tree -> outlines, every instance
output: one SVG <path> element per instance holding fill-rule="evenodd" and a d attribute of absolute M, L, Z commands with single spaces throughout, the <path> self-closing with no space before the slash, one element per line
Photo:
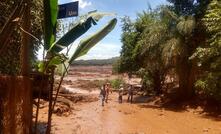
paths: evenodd
<path fill-rule="evenodd" d="M 126 16 L 121 20 L 123 24 L 122 25 L 122 29 L 123 33 L 121 37 L 121 41 L 123 44 L 122 48 L 121 53 L 119 72 L 129 72 L 129 74 L 133 73 L 134 72 L 138 69 L 137 66 L 135 59 L 133 57 L 133 51 L 136 45 L 136 43 L 138 35 L 136 31 L 135 30 L 134 24 L 132 22 L 129 17 Z"/>
<path fill-rule="evenodd" d="M 170 40 L 168 40 L 168 43 L 167 50 L 171 50 L 173 49 L 176 51 L 171 51 L 175 57 L 174 56 L 176 70 L 179 80 L 179 94 L 182 98 L 183 99 L 187 99 L 192 96 L 194 95 L 194 84 L 196 80 L 196 76 L 198 68 L 197 69 L 196 61 L 192 60 L 189 60 L 189 58 L 195 51 L 198 46 L 205 44 L 206 40 L 206 33 L 205 28 L 202 24 L 202 23 L 201 19 L 205 11 L 205 7 L 207 6 L 208 2 L 207 0 L 205 1 L 195 1 L 191 0 L 185 3 L 185 1 L 171 0 L 169 1 L 173 3 L 173 5 L 169 8 L 171 9 L 164 9 L 163 14 L 169 21 L 168 29 L 172 35 Z M 171 57 L 167 58 L 171 59 Z"/>
<path fill-rule="evenodd" d="M 162 49 L 164 44 L 167 39 L 169 34 L 168 35 L 167 27 L 166 23 L 160 19 L 160 15 L 159 12 L 155 11 L 145 12 L 138 14 L 138 17 L 135 24 L 136 28 L 136 30 L 140 33 L 140 37 L 136 47 L 134 51 L 134 54 L 136 58 L 136 61 L 138 61 L 141 68 L 144 68 L 145 70 L 143 77 L 143 82 L 145 81 L 153 86 L 153 90 L 158 94 L 162 93 L 162 88 L 164 84 L 166 74 L 168 70 L 167 64 L 163 61 L 163 54 L 162 56 L 163 49 Z"/>
<path fill-rule="evenodd" d="M 221 99 L 221 92 L 220 87 L 221 89 L 221 82 L 220 84 L 221 78 L 221 25 L 220 27 L 221 21 L 221 2 L 217 0 L 213 0 L 209 5 L 205 15 L 202 20 L 204 25 L 205 25 L 207 32 L 207 43 L 197 48 L 196 52 L 192 55 L 191 59 L 193 60 L 197 60 L 199 66 L 202 73 L 201 74 L 198 80 L 195 85 L 208 95 L 210 97 L 212 97 L 220 101 Z"/>

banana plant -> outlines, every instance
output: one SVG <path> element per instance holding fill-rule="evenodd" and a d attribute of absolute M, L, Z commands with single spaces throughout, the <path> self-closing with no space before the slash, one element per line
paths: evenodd
<path fill-rule="evenodd" d="M 44 48 L 47 52 L 46 57 L 43 61 L 38 64 L 38 70 L 39 72 L 43 72 L 45 74 L 49 74 L 53 75 L 55 73 L 52 73 L 54 69 L 59 68 L 63 68 L 63 71 L 61 71 L 61 76 L 59 84 L 57 88 L 53 105 L 52 102 L 52 97 L 53 91 L 52 93 L 53 87 L 51 90 L 50 88 L 49 106 L 49 110 L 53 110 L 56 103 L 57 98 L 61 84 L 66 73 L 71 63 L 76 59 L 84 55 L 94 46 L 101 40 L 109 33 L 113 30 L 117 22 L 117 21 L 116 17 L 109 21 L 109 23 L 97 32 L 90 36 L 80 41 L 77 48 L 73 54 L 69 59 L 67 55 L 62 54 L 61 51 L 68 47 L 77 39 L 84 34 L 94 25 L 96 25 L 99 20 L 105 16 L 112 16 L 115 14 L 94 11 L 90 12 L 84 16 L 76 23 L 75 23 L 74 27 L 63 36 L 59 39 L 56 42 L 56 29 L 58 9 L 58 4 L 57 0 L 43 0 L 44 6 Z M 50 125 L 52 113 L 50 111 L 48 117 L 48 122 L 47 133 L 50 133 Z M 39 97 L 38 102 L 39 104 L 40 99 Z M 37 121 L 38 120 L 36 116 L 36 123 Z M 52 70 L 50 69 L 53 68 Z"/>
<path fill-rule="evenodd" d="M 69 67 L 72 62 L 73 64 L 73 61 L 82 56 L 86 54 L 87 54 L 87 52 L 101 40 L 109 33 L 113 30 L 115 25 L 116 25 L 117 21 L 117 20 L 115 17 L 114 19 L 110 20 L 108 24 L 106 25 L 101 29 L 97 32 L 90 36 L 86 38 L 81 40 L 78 46 L 75 51 L 72 55 L 68 60 L 66 60 L 65 64 L 60 64 L 57 70 L 59 71 L 56 71 L 60 74 L 64 74 L 66 70 L 67 73 L 67 70 Z"/>
<path fill-rule="evenodd" d="M 99 20 L 105 16 L 115 15 L 113 14 L 94 11 L 95 12 L 91 12 L 86 15 L 75 24 L 74 27 L 58 40 L 53 42 L 50 41 L 53 40 L 54 36 L 52 35 L 51 36 L 47 35 L 48 38 L 45 38 L 45 48 L 47 51 L 47 55 L 48 57 L 47 62 L 41 62 L 38 66 L 40 72 L 47 72 L 47 69 L 51 67 L 52 66 L 56 66 L 60 65 L 60 66 L 66 62 L 70 63 L 77 58 L 84 55 L 94 46 L 101 40 L 110 32 L 113 30 L 117 22 L 117 19 L 115 18 L 109 21 L 107 25 L 105 26 L 100 30 L 91 36 L 81 40 L 76 50 L 73 54 L 70 59 L 69 59 L 63 55 L 61 56 L 60 52 L 66 48 L 82 35 L 88 31 L 92 26 L 92 25 L 96 25 Z M 48 30 L 53 28 L 53 26 L 49 26 L 45 33 L 46 34 L 53 34 L 52 30 Z"/>

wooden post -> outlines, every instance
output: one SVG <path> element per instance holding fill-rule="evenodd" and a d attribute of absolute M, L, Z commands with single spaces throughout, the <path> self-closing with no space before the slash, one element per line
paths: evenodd
<path fill-rule="evenodd" d="M 18 76 L 0 76 L 0 97 L 1 95 L 0 102 L 0 106 L 1 110 L 0 117 L 1 121 L 0 126 L 0 134 L 30 134 L 31 132 L 32 112 L 32 100 L 31 96 L 32 96 L 30 80 L 28 77 Z"/>

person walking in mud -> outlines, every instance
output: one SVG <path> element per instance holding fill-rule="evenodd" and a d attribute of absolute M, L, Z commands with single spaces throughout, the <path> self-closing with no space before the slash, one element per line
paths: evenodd
<path fill-rule="evenodd" d="M 105 102 L 108 103 L 109 94 L 112 93 L 111 86 L 110 88 L 110 83 L 107 83 L 106 86 L 106 93 Z"/>
<path fill-rule="evenodd" d="M 132 103 L 133 101 L 133 86 L 131 85 L 129 85 L 128 90 L 128 97 L 127 102 L 128 102 Z"/>
<path fill-rule="evenodd" d="M 100 95 L 99 95 L 101 98 L 102 106 L 104 106 L 104 103 L 106 95 L 106 89 L 104 88 L 106 88 L 105 84 L 103 85 L 102 86 L 100 90 Z"/>
<path fill-rule="evenodd" d="M 120 85 L 119 94 L 119 95 L 118 99 L 119 103 L 122 103 L 123 99 L 123 85 Z"/>

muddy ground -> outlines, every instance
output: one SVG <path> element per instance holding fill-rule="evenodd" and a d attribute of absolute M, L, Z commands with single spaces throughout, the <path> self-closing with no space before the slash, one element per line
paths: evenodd
<path fill-rule="evenodd" d="M 205 134 L 221 134 L 221 118 L 219 114 L 212 114 L 212 112 L 205 112 L 201 106 L 193 105 L 187 105 L 183 106 L 170 104 L 166 106 L 158 104 L 160 98 L 135 96 L 134 104 L 126 103 L 126 96 L 124 96 L 124 100 L 122 104 L 119 104 L 117 100 L 117 93 L 112 93 L 108 102 L 102 108 L 99 96 L 99 91 L 97 87 L 100 80 L 113 79 L 123 76 L 112 75 L 110 66 L 104 66 L 102 67 L 72 67 L 71 71 L 64 81 L 60 100 L 55 109 L 52 122 L 52 133 L 55 134 Z M 44 131 L 45 125 L 47 118 L 47 102 L 42 101 L 39 117 L 40 122 L 39 125 L 39 130 Z M 133 79 L 133 83 L 138 83 L 140 79 Z M 126 77 L 123 78 L 127 81 Z"/>

